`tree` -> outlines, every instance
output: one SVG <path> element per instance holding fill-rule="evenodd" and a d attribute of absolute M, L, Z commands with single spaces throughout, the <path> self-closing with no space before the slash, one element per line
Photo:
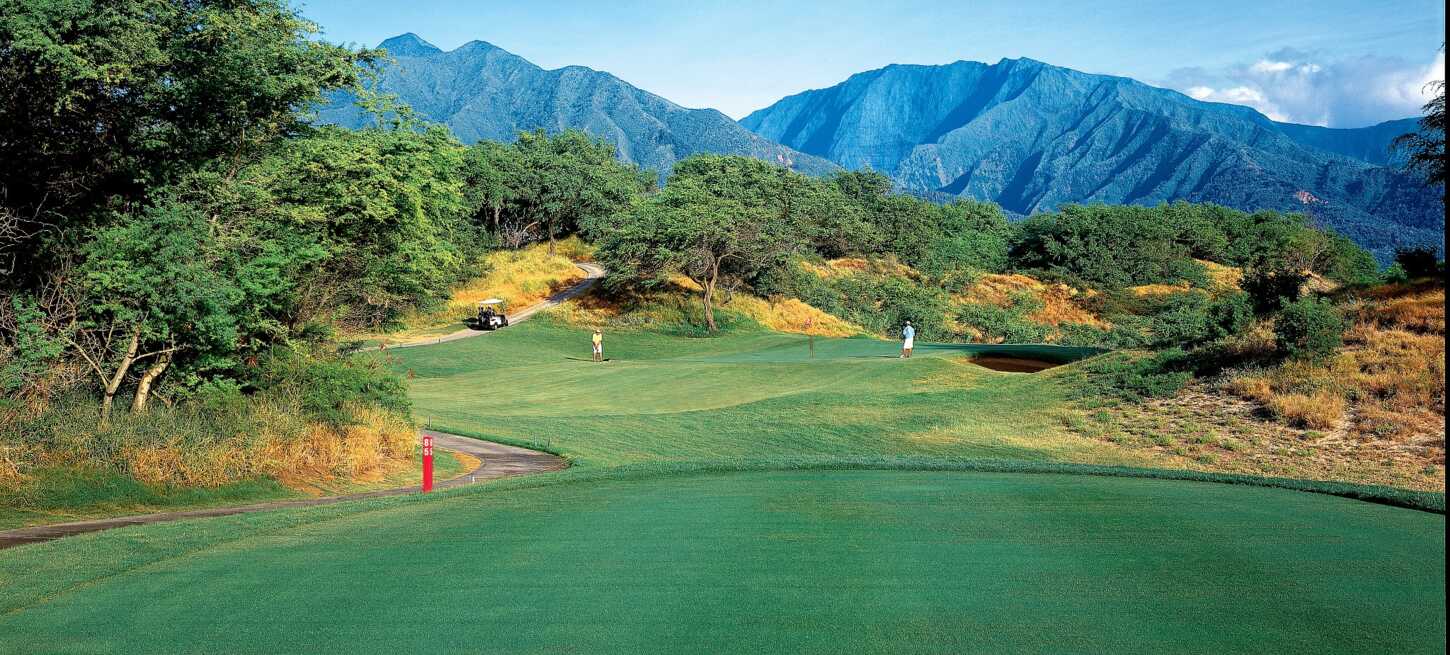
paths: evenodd
<path fill-rule="evenodd" d="M 1160 215 L 1161 209 L 1135 206 L 1084 205 L 1068 205 L 1056 213 L 1035 215 L 1020 224 L 1011 251 L 1012 263 L 1020 268 L 1045 270 L 1112 287 L 1154 283 L 1174 283 L 1203 276 L 1202 267 L 1191 259 L 1189 245 L 1180 239 L 1179 227 L 1165 222 Z"/>
<path fill-rule="evenodd" d="M 659 284 L 670 274 L 682 274 L 700 287 L 704 319 L 710 332 L 719 330 L 714 315 L 715 294 L 722 284 L 734 286 L 770 267 L 780 265 L 806 242 L 799 220 L 791 212 L 791 198 L 781 190 L 788 189 L 788 171 L 750 158 L 700 154 L 678 163 L 664 190 L 630 210 L 614 215 L 597 216 L 588 223 L 588 232 L 595 240 L 598 256 L 610 269 L 614 279 Z"/>
<path fill-rule="evenodd" d="M 1431 81 L 1426 87 L 1433 96 L 1422 108 L 1425 114 L 1419 121 L 1419 131 L 1398 136 L 1393 143 L 1391 148 L 1408 151 L 1409 156 L 1406 166 L 1410 171 L 1423 175 L 1429 185 L 1439 185 L 1443 189 L 1446 182 L 1445 157 L 1445 81 Z"/>
<path fill-rule="evenodd" d="M 1304 360 L 1321 360 L 1331 356 L 1343 342 L 1344 320 L 1328 300 L 1306 297 L 1286 305 L 1275 320 L 1274 329 L 1278 349 L 1290 358 Z"/>
<path fill-rule="evenodd" d="M 422 131 L 373 129 L 352 131 L 334 127 L 321 128 L 305 138 L 296 139 L 240 172 L 234 185 L 218 179 L 225 192 L 251 195 L 232 206 L 211 208 L 239 231 L 232 239 L 259 264 L 269 260 L 280 264 L 278 283 L 291 286 L 298 294 L 281 313 L 289 324 L 327 314 L 355 327 L 374 328 L 395 320 L 403 311 L 432 306 L 446 299 L 451 285 L 466 276 L 471 256 L 480 252 L 480 233 L 466 220 L 470 210 L 463 191 L 464 149 L 443 127 L 433 126 Z M 268 268 L 254 269 L 259 278 Z"/>
<path fill-rule="evenodd" d="M 102 232 L 88 244 L 77 276 L 88 300 L 76 308 L 76 321 L 66 336 L 100 381 L 103 394 L 101 418 L 108 421 L 113 401 L 135 365 L 150 362 L 138 380 L 132 406 L 133 412 L 144 412 L 153 384 L 179 356 L 185 356 L 193 372 L 228 367 L 235 352 L 236 334 L 235 310 L 243 295 L 219 264 L 220 254 L 211 243 L 211 229 L 204 216 L 190 207 L 167 202 Z"/>
<path fill-rule="evenodd" d="M 1435 249 L 1427 247 L 1415 247 L 1413 248 L 1400 248 L 1396 250 L 1394 259 L 1409 280 L 1434 276 L 1440 272 L 1441 263 Z"/>
<path fill-rule="evenodd" d="M 970 200 L 959 200 L 938 209 L 938 223 L 925 260 L 920 265 L 925 271 L 939 275 L 958 269 L 998 272 L 1006 269 L 1011 228 L 999 206 L 993 203 Z"/>
<path fill-rule="evenodd" d="M 641 191 L 640 179 L 635 170 L 617 161 L 614 147 L 602 139 L 595 139 L 578 130 L 567 130 L 551 137 L 542 130 L 520 134 L 515 147 L 519 155 L 519 164 L 523 170 L 520 191 L 514 194 L 521 204 L 524 216 L 530 223 L 541 225 L 549 242 L 549 253 L 554 255 L 556 235 L 577 230 L 585 220 L 625 208 L 634 195 Z"/>
<path fill-rule="evenodd" d="M 521 178 L 520 162 L 515 149 L 499 142 L 483 140 L 469 147 L 465 157 L 464 190 L 468 205 L 474 209 L 474 223 L 488 226 L 497 235 L 502 229 L 503 212 L 518 196 L 520 191 L 517 187 Z M 514 247 L 520 244 L 509 244 Z"/>
<path fill-rule="evenodd" d="M 78 230 L 105 224 L 144 203 L 150 191 L 171 184 L 206 161 L 221 160 L 239 167 L 250 153 L 281 137 L 305 131 L 309 120 L 296 110 L 320 99 L 323 91 L 352 85 L 357 79 L 357 63 L 373 59 L 371 51 L 354 51 L 310 38 L 319 28 L 297 15 L 283 0 L 113 0 L 0 0 L 0 76 L 7 84 L 0 101 L 0 199 L 7 211 L 31 221 L 30 234 L 10 249 L 20 258 L 17 268 L 35 275 L 10 278 L 26 285 L 78 243 Z"/>
<path fill-rule="evenodd" d="M 1241 283 L 1242 288 L 1249 296 L 1255 311 L 1261 315 L 1273 313 L 1287 304 L 1298 300 L 1308 279 L 1306 273 L 1300 269 L 1279 267 L 1280 268 L 1254 268 L 1246 272 Z"/>

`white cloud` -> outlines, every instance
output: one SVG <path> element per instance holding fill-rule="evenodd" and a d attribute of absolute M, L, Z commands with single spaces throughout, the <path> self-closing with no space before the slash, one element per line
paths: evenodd
<path fill-rule="evenodd" d="M 1278 61 L 1273 61 L 1266 59 L 1261 59 L 1250 67 L 1253 72 L 1261 74 L 1269 74 L 1282 72 L 1294 68 L 1296 65 L 1290 62 Z"/>
<path fill-rule="evenodd" d="M 1212 97 L 1215 93 L 1215 89 L 1205 86 L 1200 85 L 1187 88 L 1183 92 L 1197 100 L 1206 100 Z"/>
<path fill-rule="evenodd" d="M 1429 82 L 1444 79 L 1445 61 L 1444 51 L 1436 53 L 1433 61 L 1414 63 L 1399 58 L 1371 56 L 1334 60 L 1291 49 L 1284 49 L 1249 63 L 1214 71 L 1197 68 L 1178 69 L 1163 83 L 1199 100 L 1239 104 L 1253 107 L 1273 120 L 1339 127 L 1359 127 L 1393 119 L 1419 115 L 1421 106 L 1429 99 L 1426 87 Z"/>

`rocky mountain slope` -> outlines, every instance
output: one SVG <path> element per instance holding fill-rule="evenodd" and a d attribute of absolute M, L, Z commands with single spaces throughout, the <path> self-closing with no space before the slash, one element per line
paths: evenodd
<path fill-rule="evenodd" d="M 676 161 L 697 152 L 745 155 L 783 164 L 807 173 L 820 174 L 836 169 L 836 165 L 795 151 L 758 136 L 715 109 L 688 109 L 635 87 L 610 74 L 575 65 L 549 71 L 491 44 L 476 40 L 447 53 L 410 33 L 385 40 L 381 45 L 396 62 L 385 67 L 380 79 L 380 91 L 397 94 L 425 119 L 445 124 L 463 141 L 513 140 L 518 132 L 541 128 L 552 132 L 574 127 L 606 139 L 617 146 L 620 158 L 665 175 Z M 372 120 L 355 105 L 351 94 L 337 94 L 319 112 L 319 121 L 357 128 Z"/>
<path fill-rule="evenodd" d="M 1384 134 L 1279 124 L 1244 106 L 1200 102 L 1182 94 L 1120 77 L 1088 74 L 1027 59 L 1005 59 L 995 65 L 963 61 L 941 66 L 895 65 L 855 75 L 835 86 L 790 96 L 743 119 L 741 123 L 763 137 L 850 168 L 870 167 L 891 175 L 903 188 L 937 197 L 961 196 L 992 200 L 1016 215 L 1048 210 L 1065 203 L 1101 202 L 1150 204 L 1181 199 L 1219 203 L 1246 210 L 1267 209 L 1305 211 L 1386 258 L 1397 245 L 1441 244 L 1444 224 L 1439 192 L 1368 157 L 1389 140 Z M 1377 126 L 1386 135 L 1406 123 Z"/>

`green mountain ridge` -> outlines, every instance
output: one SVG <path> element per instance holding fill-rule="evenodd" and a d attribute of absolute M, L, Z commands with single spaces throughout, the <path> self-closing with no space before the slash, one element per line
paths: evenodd
<path fill-rule="evenodd" d="M 379 82 L 382 91 L 396 94 L 424 118 L 447 125 L 464 143 L 482 140 L 512 141 L 520 131 L 543 129 L 552 133 L 573 127 L 614 143 L 622 160 L 659 173 L 662 179 L 679 159 L 702 152 L 750 156 L 781 164 L 808 174 L 823 174 L 837 168 L 834 164 L 792 150 L 754 134 L 715 109 L 688 109 L 635 87 L 610 74 L 578 65 L 548 70 L 484 41 L 474 41 L 446 52 L 410 33 L 385 40 L 381 45 L 396 62 L 383 68 Z M 336 92 L 319 112 L 319 121 L 356 128 L 373 120 L 355 105 L 352 94 Z"/>
<path fill-rule="evenodd" d="M 802 92 L 748 115 L 741 123 L 762 136 L 852 169 L 867 167 L 889 174 L 904 189 L 937 198 L 966 197 L 997 202 L 1011 213 L 1025 215 L 1071 203 L 1091 202 L 1149 204 L 1181 200 L 1217 203 L 1244 210 L 1269 209 L 1306 212 L 1386 259 L 1397 246 L 1441 245 L 1445 229 L 1439 192 L 1389 166 L 1388 143 L 1395 131 L 1414 121 L 1394 121 L 1362 130 L 1338 130 L 1274 122 L 1249 107 L 1197 101 L 1182 94 L 1121 77 L 1089 74 L 1028 59 L 1005 59 L 995 64 L 961 61 L 942 66 L 896 65 L 856 74 L 836 86 Z"/>

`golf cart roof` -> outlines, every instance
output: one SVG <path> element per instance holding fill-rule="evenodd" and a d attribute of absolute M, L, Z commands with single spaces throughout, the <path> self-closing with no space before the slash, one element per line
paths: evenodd
<path fill-rule="evenodd" d="M 492 298 L 484 300 L 478 301 L 478 306 L 495 305 L 500 305 L 505 304 L 504 300 L 496 298 Z"/>

